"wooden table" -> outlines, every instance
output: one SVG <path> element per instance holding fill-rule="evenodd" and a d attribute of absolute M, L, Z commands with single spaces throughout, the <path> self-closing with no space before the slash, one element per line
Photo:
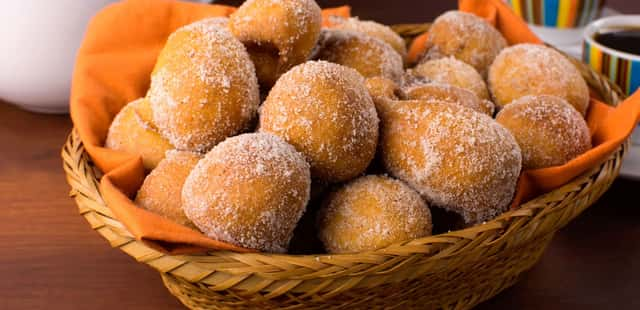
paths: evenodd
<path fill-rule="evenodd" d="M 39 115 L 20 110 L 6 103 L 0 103 L 0 309 L 180 309 L 182 305 L 165 290 L 156 271 L 137 262 L 119 250 L 111 249 L 102 237 L 95 233 L 77 212 L 76 204 L 67 195 L 69 189 L 61 166 L 60 149 L 72 126 L 68 116 Z M 478 308 L 483 309 L 550 309 L 571 308 L 592 309 L 614 308 L 619 309 L 639 309 L 640 305 L 637 295 L 640 283 L 640 208 L 637 197 L 640 182 L 619 179 L 602 199 L 558 234 L 539 264 L 523 276 L 519 283 Z M 427 21 L 454 3 L 430 2 L 428 8 L 410 10 L 392 5 L 387 12 L 382 10 L 381 1 L 353 1 L 354 12 L 364 17 L 373 17 L 388 23 Z M 639 13 L 640 3 L 624 3 L 620 0 L 609 3 L 624 5 L 615 9 Z M 428 2 L 408 1 L 413 8 Z M 399 15 L 401 11 L 411 13 L 413 17 Z M 338 5 L 337 1 L 325 1 L 330 5 Z M 415 18 L 416 14 L 422 14 L 423 20 Z"/>

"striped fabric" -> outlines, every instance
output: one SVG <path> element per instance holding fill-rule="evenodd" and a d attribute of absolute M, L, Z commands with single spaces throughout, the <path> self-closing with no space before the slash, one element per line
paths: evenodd
<path fill-rule="evenodd" d="M 617 57 L 604 52 L 596 46 L 592 45 L 585 41 L 583 44 L 583 61 L 591 66 L 595 71 L 600 72 L 621 87 L 622 90 L 627 94 L 631 94 L 640 87 L 640 61 L 634 61 Z"/>
<path fill-rule="evenodd" d="M 604 4 L 604 0 L 510 0 L 506 1 L 511 5 L 516 14 L 531 24 L 550 27 L 563 28 L 569 28 L 582 27 L 586 25 L 592 20 L 596 18 L 598 13 Z"/>

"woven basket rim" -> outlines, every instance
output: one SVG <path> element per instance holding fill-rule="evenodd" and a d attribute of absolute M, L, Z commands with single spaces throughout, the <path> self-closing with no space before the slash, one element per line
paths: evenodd
<path fill-rule="evenodd" d="M 296 259 L 302 264 L 306 261 L 322 261 L 340 259 L 362 258 L 366 259 L 369 255 L 398 256 L 408 256 L 412 253 L 417 253 L 429 256 L 434 255 L 455 245 L 458 239 L 472 240 L 485 231 L 510 230 L 510 221 L 524 217 L 528 217 L 533 221 L 539 213 L 553 212 L 552 208 L 562 207 L 565 200 L 571 200 L 573 194 L 583 191 L 581 184 L 599 174 L 611 163 L 622 158 L 628 147 L 628 139 L 603 162 L 555 190 L 537 197 L 513 210 L 509 210 L 491 221 L 471 227 L 431 236 L 396 243 L 387 247 L 375 250 L 355 253 L 335 254 L 289 254 L 267 253 L 240 253 L 225 251 L 210 251 L 205 255 L 171 255 L 159 252 L 147 246 L 144 242 L 137 240 L 126 230 L 115 233 L 147 249 L 151 252 L 159 253 L 154 259 L 164 256 L 170 256 L 174 259 L 187 263 L 191 262 L 198 263 L 208 256 L 228 256 L 234 259 L 241 257 L 250 257 L 255 261 L 269 262 L 279 258 Z M 74 128 L 63 148 L 62 153 L 67 179 L 72 188 L 72 196 L 78 195 L 81 190 L 77 188 L 76 181 L 72 181 L 73 175 L 72 166 L 90 165 L 88 155 L 84 149 Z M 596 90 L 605 102 L 616 106 L 622 97 L 620 89 L 602 75 L 594 71 L 582 62 L 567 56 L 577 67 L 591 88 Z M 98 182 L 96 178 L 84 180 L 92 189 L 96 190 L 98 195 L 93 201 L 101 206 L 108 208 L 102 199 L 98 186 Z M 115 225 L 125 226 L 106 211 L 102 211 L 89 207 L 94 211 L 111 219 Z M 550 228 L 549 234 L 556 231 L 572 219 L 567 219 L 565 223 L 560 223 L 555 227 Z M 401 32 L 402 27 L 407 26 L 409 30 L 417 25 L 394 25 L 394 30 Z M 69 149 L 76 149 L 80 154 L 71 154 Z M 521 241 L 526 242 L 536 236 L 530 236 Z M 429 24 L 421 24 L 421 32 Z M 156 266 L 152 266 L 162 272 L 169 272 L 166 270 L 161 270 Z M 617 174 L 617 170 L 608 172 Z M 93 229 L 97 229 L 103 227 L 99 225 Z M 413 33 L 407 36 L 415 36 Z M 113 246 L 122 247 L 117 244 Z M 133 255 L 125 250 L 128 254 Z"/>
<path fill-rule="evenodd" d="M 275 258 L 279 257 L 318 258 L 324 258 L 328 259 L 352 257 L 370 254 L 377 254 L 394 255 L 392 249 L 399 246 L 410 245 L 421 245 L 435 243 L 443 243 L 440 239 L 444 239 L 469 235 L 476 235 L 486 230 L 506 229 L 508 225 L 496 224 L 499 222 L 504 222 L 513 217 L 518 217 L 525 216 L 526 212 L 532 210 L 545 206 L 546 198 L 550 197 L 559 192 L 576 192 L 581 190 L 575 190 L 576 186 L 581 183 L 583 179 L 587 179 L 601 172 L 606 164 L 614 159 L 627 151 L 628 143 L 624 143 L 603 162 L 574 179 L 568 183 L 550 192 L 541 195 L 525 203 L 514 209 L 505 212 L 490 221 L 486 222 L 470 227 L 439 234 L 404 241 L 395 243 L 386 247 L 374 250 L 354 253 L 348 253 L 332 254 L 328 253 L 308 254 L 294 254 L 261 252 L 251 253 L 244 253 L 222 250 L 216 250 L 206 251 L 207 255 L 214 253 L 218 254 L 229 253 L 236 255 L 257 256 L 255 255 Z M 174 255 L 163 253 L 165 255 L 169 255 L 197 261 L 202 258 L 202 254 L 182 254 Z M 82 144 L 82 142 L 76 132 L 74 127 L 68 137 L 66 144 L 75 139 Z M 143 242 L 136 240 L 146 247 L 149 247 Z M 117 218 L 112 219 L 119 222 Z M 88 158 L 88 153 L 87 156 L 82 158 Z"/>

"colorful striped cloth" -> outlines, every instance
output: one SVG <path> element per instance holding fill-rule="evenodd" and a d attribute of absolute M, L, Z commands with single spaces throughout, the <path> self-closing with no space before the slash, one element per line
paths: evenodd
<path fill-rule="evenodd" d="M 582 27 L 588 24 L 591 20 L 595 19 L 602 8 L 604 4 L 604 0 L 507 0 L 516 14 L 531 24 L 550 27 L 565 28 L 569 28 Z"/>

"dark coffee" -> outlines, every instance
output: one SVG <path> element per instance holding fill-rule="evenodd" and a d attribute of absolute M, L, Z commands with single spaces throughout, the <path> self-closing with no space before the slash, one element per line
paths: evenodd
<path fill-rule="evenodd" d="M 601 30 L 600 32 L 595 34 L 594 39 L 597 42 L 607 47 L 620 51 L 636 55 L 640 55 L 640 27 L 636 28 L 628 28 L 606 29 Z"/>

